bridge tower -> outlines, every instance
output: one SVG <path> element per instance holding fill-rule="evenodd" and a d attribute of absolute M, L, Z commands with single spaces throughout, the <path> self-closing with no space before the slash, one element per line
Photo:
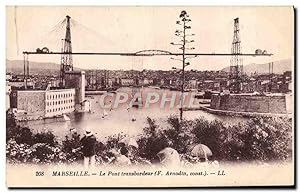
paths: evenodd
<path fill-rule="evenodd" d="M 241 51 L 241 42 L 240 33 L 239 22 L 239 18 L 235 18 L 234 21 L 234 33 L 231 50 L 231 54 L 233 54 L 230 61 L 230 73 L 229 77 L 230 83 L 229 88 L 231 92 L 235 93 L 239 93 L 241 90 L 241 86 L 243 71 L 243 61 L 241 55 L 240 57 Z"/>
<path fill-rule="evenodd" d="M 73 67 L 72 52 L 71 35 L 71 31 L 70 20 L 71 17 L 67 15 L 65 20 L 66 22 L 66 32 L 65 37 L 66 38 L 62 39 L 62 44 L 61 53 L 62 51 L 61 57 L 60 76 L 60 82 L 61 86 L 64 86 L 65 84 L 65 72 L 73 71 Z"/>

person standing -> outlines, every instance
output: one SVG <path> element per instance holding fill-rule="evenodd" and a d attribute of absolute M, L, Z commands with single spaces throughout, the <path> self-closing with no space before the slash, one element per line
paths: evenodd
<path fill-rule="evenodd" d="M 93 167 L 95 166 L 95 152 L 96 138 L 93 134 L 91 130 L 87 129 L 85 133 L 85 136 L 81 139 L 82 149 L 81 148 L 84 158 L 84 167 L 87 168 L 90 166 Z"/>

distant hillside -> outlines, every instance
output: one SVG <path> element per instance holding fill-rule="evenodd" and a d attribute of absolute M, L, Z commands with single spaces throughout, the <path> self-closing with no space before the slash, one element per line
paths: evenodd
<path fill-rule="evenodd" d="M 33 73 L 59 73 L 60 68 L 60 64 L 47 62 L 37 62 L 29 61 L 30 72 Z M 6 72 L 23 72 L 24 68 L 24 61 L 22 60 L 6 60 Z M 74 70 L 82 70 L 79 68 L 74 68 Z"/>
<path fill-rule="evenodd" d="M 255 72 L 259 74 L 265 74 L 269 73 L 269 63 L 260 64 L 252 63 L 250 64 L 244 65 L 244 72 L 247 74 L 255 73 Z M 292 59 L 285 59 L 284 60 L 274 61 L 273 68 L 273 72 L 276 74 L 281 74 L 286 71 L 292 71 L 293 69 Z M 222 71 L 229 72 L 230 68 L 231 67 L 225 67 L 227 68 L 223 68 Z"/>

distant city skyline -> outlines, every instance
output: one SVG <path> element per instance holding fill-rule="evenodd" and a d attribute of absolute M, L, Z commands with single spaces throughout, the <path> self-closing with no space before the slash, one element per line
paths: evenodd
<path fill-rule="evenodd" d="M 175 30 L 179 27 L 175 24 L 181 10 L 186 10 L 192 19 L 191 26 L 191 33 L 195 33 L 193 46 L 196 49 L 192 52 L 213 53 L 230 53 L 233 34 L 233 19 L 239 17 L 240 21 L 242 53 L 253 53 L 257 49 L 263 49 L 275 55 L 271 57 L 244 57 L 244 65 L 251 63 L 264 63 L 289 58 L 293 59 L 294 47 L 294 41 L 293 16 L 290 11 L 291 7 L 129 7 L 22 7 L 7 7 L 7 59 L 14 60 L 23 60 L 22 51 L 34 51 L 38 48 L 47 47 L 52 51 L 59 51 L 61 46 L 60 40 L 64 37 L 65 28 L 52 28 L 69 14 L 77 22 L 71 28 L 73 52 L 136 52 L 141 50 L 154 49 L 166 50 L 173 52 L 180 52 L 180 50 L 171 45 L 170 42 L 176 42 Z M 174 67 L 181 67 L 181 62 L 170 60 L 169 56 L 140 57 L 108 56 L 74 56 L 74 67 L 90 69 L 128 70 L 132 69 L 139 70 L 145 69 L 164 70 L 170 70 Z M 191 60 L 191 65 L 186 69 L 207 70 L 219 70 L 230 65 L 230 57 L 212 57 L 202 56 Z M 30 56 L 29 61 L 60 63 L 60 55 L 55 56 Z"/>
<path fill-rule="evenodd" d="M 274 67 L 273 65 L 273 70 L 278 73 L 280 74 L 285 71 L 289 71 L 293 68 L 293 64 L 291 59 L 283 59 L 281 60 L 273 61 Z M 59 63 L 51 62 L 45 62 L 29 61 L 31 72 L 32 68 L 37 69 L 59 70 L 60 66 L 60 64 Z M 160 71 L 158 70 L 167 71 L 174 71 L 174 69 L 150 69 L 146 68 L 140 69 L 134 68 L 136 69 L 121 69 L 123 68 L 117 69 L 106 69 L 105 67 L 101 68 L 94 69 L 92 68 L 79 68 L 75 66 L 74 68 L 76 68 L 73 70 L 79 70 L 79 69 L 88 71 L 91 70 L 99 70 L 124 71 L 128 71 L 133 70 L 140 71 L 147 70 Z M 265 71 L 268 71 L 268 66 L 267 68 L 268 63 L 261 63 L 257 64 L 251 63 L 250 64 L 246 64 L 245 67 L 247 69 L 249 65 L 251 69 L 253 71 L 252 73 L 268 73 Z M 7 69 L 17 69 L 18 73 L 21 69 L 23 75 L 23 60 L 7 60 Z M 220 69 L 212 70 L 202 69 L 204 70 L 198 69 L 190 68 L 186 71 L 191 71 L 195 70 L 200 71 L 219 71 L 224 70 L 229 72 L 230 65 L 229 67 L 229 65 L 225 67 Z M 255 65 L 261 65 L 259 69 L 254 69 L 256 68 L 252 66 Z M 55 67 L 51 66 L 53 67 L 46 66 L 44 65 L 48 65 L 51 64 L 56 65 Z M 17 67 L 16 68 L 16 63 L 18 63 L 22 66 Z M 279 63 L 282 65 L 277 66 L 276 63 L 279 64 Z M 292 66 L 290 66 L 290 67 L 285 63 L 287 63 Z M 250 73 L 251 72 L 244 72 L 246 73 Z"/>

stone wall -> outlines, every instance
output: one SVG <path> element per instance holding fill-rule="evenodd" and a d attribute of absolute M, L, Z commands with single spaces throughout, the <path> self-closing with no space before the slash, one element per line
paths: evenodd
<path fill-rule="evenodd" d="M 247 112 L 268 113 L 274 113 L 276 114 L 287 113 L 286 104 L 286 99 L 284 95 L 280 96 L 276 95 L 277 96 L 266 96 L 236 95 L 232 94 L 230 95 L 212 95 L 211 101 L 211 105 L 210 107 L 214 109 L 231 111 L 242 112 Z"/>
<path fill-rule="evenodd" d="M 45 91 L 35 91 L 32 90 L 28 91 L 18 91 L 17 94 L 17 109 L 23 111 L 24 111 L 24 116 L 27 120 L 31 120 L 40 119 L 44 118 L 45 114 Z"/>

